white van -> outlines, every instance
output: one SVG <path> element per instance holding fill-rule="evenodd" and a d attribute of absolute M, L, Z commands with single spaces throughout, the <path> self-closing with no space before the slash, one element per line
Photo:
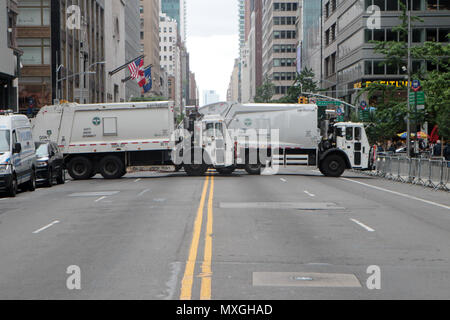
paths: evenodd
<path fill-rule="evenodd" d="M 16 115 L 9 111 L 0 111 L 0 192 L 6 192 L 10 197 L 15 197 L 19 187 L 24 187 L 30 191 L 34 191 L 36 187 L 36 177 L 35 172 L 36 164 L 35 145 L 33 140 L 31 127 L 29 119 L 23 115 Z"/>

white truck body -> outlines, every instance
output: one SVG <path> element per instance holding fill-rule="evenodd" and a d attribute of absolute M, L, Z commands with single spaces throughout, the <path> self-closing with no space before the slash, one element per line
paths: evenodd
<path fill-rule="evenodd" d="M 206 150 L 214 166 L 221 167 L 229 167 L 233 165 L 241 165 L 248 162 L 248 156 L 244 158 L 241 150 L 258 149 L 272 149 L 272 164 L 281 166 L 302 165 L 314 165 L 323 170 L 325 158 L 332 155 L 332 159 L 327 162 L 331 167 L 343 164 L 340 160 L 335 158 L 340 155 L 345 162 L 346 168 L 368 169 L 369 165 L 370 148 L 363 124 L 359 123 L 336 123 L 333 127 L 333 134 L 322 136 L 318 120 L 318 107 L 314 104 L 243 104 L 228 102 L 221 102 L 200 108 L 199 113 L 203 115 L 202 120 L 203 133 L 201 143 Z M 212 130 L 215 122 L 222 124 L 225 133 L 222 139 L 220 130 Z M 230 154 L 241 154 L 232 164 Z M 223 152 L 217 153 L 221 146 Z M 239 152 L 234 151 L 233 148 L 239 148 Z M 328 144 L 322 143 L 328 140 Z"/>
<path fill-rule="evenodd" d="M 33 135 L 37 141 L 52 141 L 57 143 L 65 156 L 70 175 L 75 178 L 76 172 L 76 167 L 74 163 L 70 167 L 69 162 L 75 157 L 79 170 L 79 179 L 86 179 L 87 175 L 85 170 L 81 170 L 81 165 L 93 171 L 91 175 L 96 171 L 100 171 L 104 177 L 118 177 L 118 174 L 108 174 L 102 171 L 102 165 L 105 169 L 108 162 L 112 173 L 112 166 L 120 166 L 121 171 L 126 171 L 126 167 L 137 166 L 164 165 L 169 162 L 170 153 L 174 146 L 174 140 L 172 136 L 175 128 L 175 120 L 174 103 L 169 101 L 163 102 L 137 102 L 81 105 L 74 103 L 69 103 L 61 105 L 47 106 L 40 110 L 33 124 Z M 109 161 L 102 161 L 107 156 Z"/>
<path fill-rule="evenodd" d="M 131 103 L 109 104 L 80 105 L 72 103 L 45 107 L 41 109 L 34 122 L 33 131 L 34 137 L 40 141 L 52 141 L 57 143 L 64 154 L 114 152 L 171 149 L 170 141 L 174 128 L 174 115 L 173 104 L 169 102 L 146 102 L 144 103 Z"/>

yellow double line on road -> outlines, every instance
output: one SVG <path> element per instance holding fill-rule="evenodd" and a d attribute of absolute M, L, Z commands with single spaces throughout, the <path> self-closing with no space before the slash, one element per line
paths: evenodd
<path fill-rule="evenodd" d="M 199 276 L 201 279 L 200 300 L 211 300 L 212 255 L 212 243 L 213 221 L 213 206 L 214 184 L 214 176 L 207 176 L 205 180 L 201 197 L 200 204 L 197 211 L 197 215 L 194 224 L 194 229 L 188 258 L 181 286 L 180 300 L 191 300 L 194 281 L 195 266 L 197 261 L 197 256 L 202 228 L 203 219 L 203 215 L 209 183 L 210 182 L 209 195 L 207 209 L 207 220 L 205 236 L 204 257 L 201 268 L 201 273 Z"/>

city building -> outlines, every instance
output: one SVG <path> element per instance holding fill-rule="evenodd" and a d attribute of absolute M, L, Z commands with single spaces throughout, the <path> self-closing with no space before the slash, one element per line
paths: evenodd
<path fill-rule="evenodd" d="M 215 103 L 220 101 L 220 97 L 215 90 L 204 90 L 203 93 L 203 105 L 207 105 Z"/>
<path fill-rule="evenodd" d="M 18 108 L 18 82 L 17 78 L 20 71 L 20 61 L 21 51 L 17 48 L 16 34 L 16 24 L 18 12 L 17 1 L 13 0 L 0 0 L 0 109 L 11 109 L 17 112 Z"/>
<path fill-rule="evenodd" d="M 301 47 L 301 57 L 297 63 L 300 64 L 299 69 L 309 68 L 313 70 L 315 77 L 315 81 L 319 82 L 322 78 L 322 25 L 322 6 L 321 4 L 322 0 L 302 0 L 300 24 L 297 26 L 301 28 L 301 34 L 298 34 L 297 42 Z"/>
<path fill-rule="evenodd" d="M 126 63 L 126 54 L 125 49 L 126 45 L 125 22 L 125 4 L 120 0 L 107 0 L 105 3 L 105 37 L 105 67 L 108 72 L 105 75 L 106 102 L 125 102 L 125 83 L 121 81 L 126 77 L 125 69 L 118 72 L 113 75 L 109 75 L 109 71 L 116 69 Z"/>
<path fill-rule="evenodd" d="M 239 84 L 240 86 L 239 79 L 239 59 L 235 59 L 235 61 L 231 77 L 230 76 L 230 81 L 227 93 L 227 101 L 235 102 L 239 101 Z"/>
<path fill-rule="evenodd" d="M 140 0 L 127 0 L 125 3 L 125 58 L 126 62 L 131 61 L 137 57 L 141 54 L 140 31 Z M 142 89 L 141 89 L 136 81 L 127 81 L 125 84 L 125 100 L 128 101 L 136 97 L 140 97 Z M 129 71 L 126 71 L 126 78 L 130 75 Z"/>
<path fill-rule="evenodd" d="M 298 11 L 298 1 L 280 0 L 267 0 L 263 2 L 262 33 L 262 61 L 263 77 L 271 80 L 275 86 L 275 94 L 273 99 L 278 99 L 286 95 L 288 88 L 292 85 L 296 75 L 297 40 L 296 33 L 296 23 Z"/>
<path fill-rule="evenodd" d="M 372 82 L 378 82 L 406 87 L 407 63 L 398 66 L 383 64 L 384 56 L 374 52 L 374 44 L 370 43 L 371 40 L 388 41 L 401 41 L 400 36 L 393 28 L 401 23 L 399 18 L 401 11 L 397 1 L 378 0 L 356 1 L 349 0 L 337 2 L 333 0 L 323 0 L 323 22 L 322 35 L 323 39 L 322 66 L 323 71 L 321 82 L 322 88 L 328 90 L 328 94 L 342 98 L 349 102 L 355 100 L 358 90 Z M 447 35 L 450 31 L 450 1 L 440 0 L 429 1 L 421 0 L 413 0 L 412 5 L 412 15 L 421 18 L 423 22 L 414 21 L 412 29 L 412 44 L 416 45 L 425 41 L 438 42 L 449 42 Z M 421 69 L 432 70 L 437 68 L 430 61 L 412 60 L 412 74 Z M 372 5 L 377 5 L 380 9 L 380 27 L 374 27 L 371 23 L 371 14 L 368 8 Z"/>
<path fill-rule="evenodd" d="M 160 15 L 160 23 L 159 27 L 160 33 L 160 61 L 161 67 L 167 71 L 169 75 L 175 76 L 176 68 L 176 49 L 178 37 L 177 26 L 177 22 L 162 12 Z"/>
<path fill-rule="evenodd" d="M 238 0 L 239 14 L 239 52 L 240 54 L 242 50 L 245 45 L 246 25 L 245 27 L 245 16 L 246 0 Z"/>
<path fill-rule="evenodd" d="M 165 14 L 169 17 L 173 19 L 177 22 L 178 34 L 180 35 L 182 43 L 186 41 L 186 18 L 187 14 L 186 5 L 186 0 L 160 0 L 161 4 L 161 12 Z"/>
<path fill-rule="evenodd" d="M 165 80 L 161 77 L 160 56 L 159 25 L 160 0 L 141 0 L 141 43 L 143 47 L 143 52 L 145 55 L 144 61 L 146 66 L 152 65 L 152 79 L 153 85 L 152 89 L 148 95 L 155 95 L 160 96 L 164 93 L 161 90 L 161 84 Z"/>
<path fill-rule="evenodd" d="M 19 107 L 21 111 L 26 111 L 31 108 L 36 109 L 52 103 L 54 99 L 60 99 L 78 102 L 102 102 L 106 100 L 105 83 L 106 79 L 105 58 L 105 23 L 104 0 L 92 0 L 52 1 L 38 0 L 36 1 L 19 1 L 19 12 L 17 24 L 17 37 L 18 45 L 23 52 L 21 62 L 23 66 L 21 70 L 19 81 Z"/>
<path fill-rule="evenodd" d="M 250 55 L 249 44 L 247 40 L 244 46 L 242 49 L 240 57 L 240 91 L 239 102 L 243 103 L 247 103 L 251 101 L 251 76 Z"/>
<path fill-rule="evenodd" d="M 246 40 L 249 50 L 248 57 L 249 79 L 249 91 L 250 101 L 253 101 L 256 94 L 256 89 L 261 86 L 263 82 L 262 67 L 262 6 L 263 0 L 251 0 L 249 8 L 250 14 L 248 30 L 249 30 Z"/>
<path fill-rule="evenodd" d="M 190 89 L 189 98 L 190 98 L 187 104 L 193 106 L 199 106 L 199 101 L 198 88 L 197 86 L 195 74 L 192 72 L 190 72 L 190 79 L 189 83 Z"/>
<path fill-rule="evenodd" d="M 169 95 L 173 97 L 176 109 L 181 113 L 181 103 L 182 99 L 181 92 L 182 72 L 181 67 L 181 59 L 179 46 L 178 25 L 177 21 L 164 13 L 160 13 L 160 23 L 159 27 L 160 39 L 160 65 L 167 73 L 170 80 L 170 85 L 168 82 L 168 89 Z"/>

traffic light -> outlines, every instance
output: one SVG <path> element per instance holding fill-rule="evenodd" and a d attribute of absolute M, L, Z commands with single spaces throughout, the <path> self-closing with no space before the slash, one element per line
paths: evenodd
<path fill-rule="evenodd" d="M 300 104 L 309 104 L 309 102 L 308 98 L 301 96 L 303 97 L 299 97 L 298 102 Z"/>

